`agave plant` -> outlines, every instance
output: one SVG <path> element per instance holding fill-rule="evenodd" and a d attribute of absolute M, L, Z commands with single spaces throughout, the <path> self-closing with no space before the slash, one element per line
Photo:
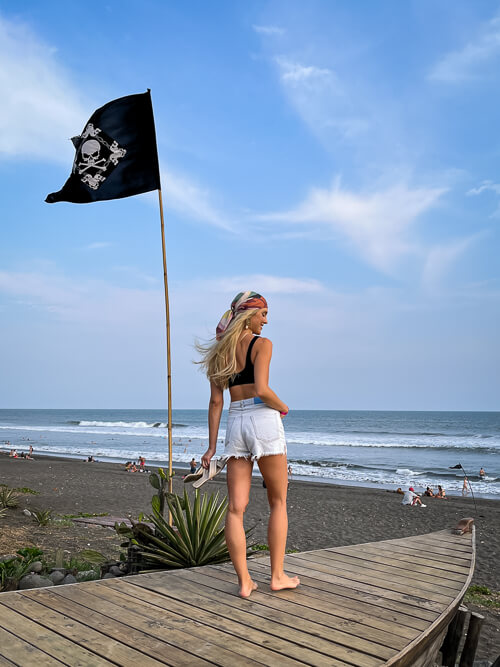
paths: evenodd
<path fill-rule="evenodd" d="M 53 510 L 49 508 L 44 510 L 40 509 L 33 508 L 31 511 L 31 515 L 33 519 L 38 525 L 43 526 L 48 525 L 53 519 Z"/>
<path fill-rule="evenodd" d="M 18 505 L 18 494 L 16 494 L 14 490 L 3 486 L 0 490 L 0 507 L 5 508 L 16 508 Z"/>
<path fill-rule="evenodd" d="M 202 495 L 196 490 L 192 504 L 185 489 L 182 497 L 172 494 L 166 494 L 166 500 L 172 516 L 174 527 L 170 526 L 161 513 L 159 507 L 153 507 L 153 513 L 148 518 L 153 525 L 154 531 L 145 523 L 136 523 L 130 528 L 115 526 L 120 533 L 128 536 L 132 544 L 139 548 L 138 554 L 142 556 L 144 569 L 173 569 L 221 563 L 230 560 L 221 523 L 227 508 L 227 497 L 219 501 L 219 492 L 209 495 Z"/>

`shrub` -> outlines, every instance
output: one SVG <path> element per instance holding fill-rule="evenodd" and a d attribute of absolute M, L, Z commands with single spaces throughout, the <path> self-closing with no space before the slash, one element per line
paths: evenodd
<path fill-rule="evenodd" d="M 0 507 L 5 508 L 16 508 L 18 505 L 18 496 L 13 489 L 6 487 L 2 487 L 0 490 Z"/>
<path fill-rule="evenodd" d="M 146 518 L 153 524 L 153 529 L 145 523 L 133 523 L 131 529 L 123 523 L 114 525 L 118 533 L 128 537 L 131 544 L 135 546 L 138 554 L 141 558 L 140 565 L 143 570 L 185 568 L 225 562 L 230 560 L 221 523 L 227 508 L 227 497 L 219 501 L 219 493 L 201 496 L 197 490 L 192 504 L 185 489 L 182 497 L 172 494 L 166 494 L 166 500 L 172 516 L 174 527 L 170 526 L 161 513 L 157 495 L 153 499 L 153 513 Z"/>
<path fill-rule="evenodd" d="M 33 519 L 38 525 L 43 526 L 48 525 L 52 520 L 53 516 L 53 510 L 49 508 L 44 510 L 40 509 L 33 508 L 31 511 L 31 515 Z"/>

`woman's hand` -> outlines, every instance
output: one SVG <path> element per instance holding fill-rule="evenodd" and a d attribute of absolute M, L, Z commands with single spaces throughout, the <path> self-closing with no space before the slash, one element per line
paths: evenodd
<path fill-rule="evenodd" d="M 215 453 L 215 450 L 211 450 L 210 447 L 204 454 L 201 459 L 201 464 L 203 468 L 208 469 L 210 462 L 213 457 Z"/>

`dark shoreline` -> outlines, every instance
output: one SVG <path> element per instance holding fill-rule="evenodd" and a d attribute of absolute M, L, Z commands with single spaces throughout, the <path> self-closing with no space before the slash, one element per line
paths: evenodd
<path fill-rule="evenodd" d="M 344 480 L 340 482 L 330 478 L 317 478 L 298 475 L 294 475 L 293 480 L 306 484 L 316 484 L 322 486 L 333 486 L 337 488 L 357 488 L 361 489 L 386 491 L 391 492 L 395 490 L 393 486 L 370 483 L 363 484 Z M 35 452 L 35 459 L 73 461 L 85 462 L 85 459 L 80 456 L 75 456 L 51 454 L 47 454 Z M 481 494 L 474 492 L 475 500 L 482 499 L 500 503 L 500 498 L 493 494 Z M 123 466 L 125 462 L 117 458 L 107 458 L 96 460 L 100 464 L 116 465 Z M 182 465 L 177 462 L 172 466 L 180 476 L 184 475 L 189 469 L 189 464 Z M 158 462 L 152 463 L 147 463 L 146 469 L 168 468 L 168 463 L 163 464 Z M 447 496 L 455 498 L 462 498 L 461 493 L 455 493 L 447 491 Z M 7 450 L 0 450 L 0 462 L 5 455 L 9 459 Z M 256 474 L 255 479 L 261 480 L 259 474 Z M 417 492 L 420 492 L 419 488 L 415 488 Z"/>

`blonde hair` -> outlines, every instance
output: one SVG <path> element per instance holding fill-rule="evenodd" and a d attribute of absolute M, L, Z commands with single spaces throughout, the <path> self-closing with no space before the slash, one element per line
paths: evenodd
<path fill-rule="evenodd" d="M 195 341 L 195 347 L 202 357 L 200 361 L 193 362 L 199 364 L 205 372 L 209 381 L 213 382 L 222 389 L 227 388 L 230 380 L 237 374 L 236 348 L 240 335 L 248 326 L 249 320 L 259 311 L 259 308 L 254 309 L 249 309 L 236 314 L 220 340 L 213 339 L 206 344 Z"/>

